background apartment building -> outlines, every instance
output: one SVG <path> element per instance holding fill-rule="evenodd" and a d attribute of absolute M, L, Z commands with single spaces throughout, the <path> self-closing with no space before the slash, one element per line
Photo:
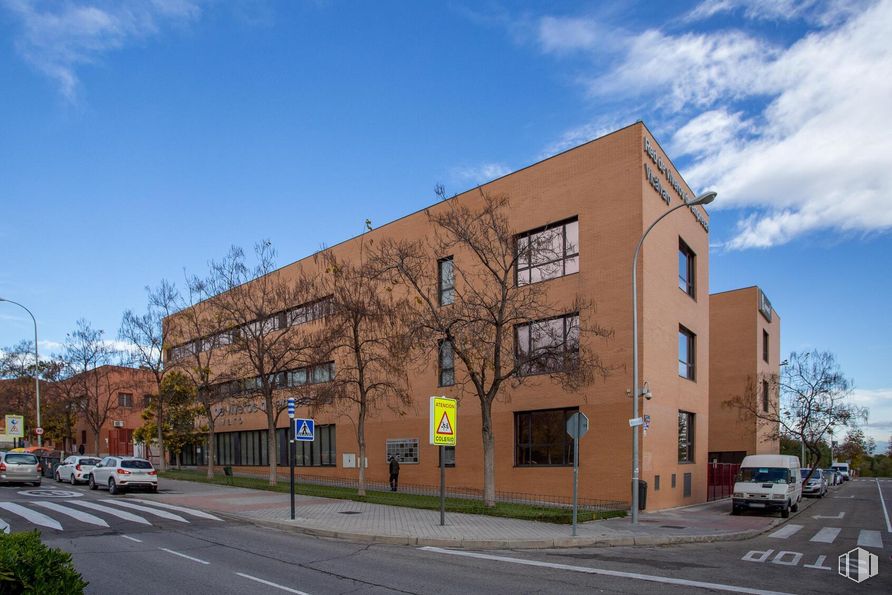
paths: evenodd
<path fill-rule="evenodd" d="M 565 390 L 545 376 L 515 387 L 506 385 L 493 407 L 496 490 L 565 498 L 571 493 L 573 444 L 564 427 L 567 417 L 578 410 L 590 417 L 590 430 L 580 443 L 580 497 L 629 502 L 631 478 L 631 377 L 632 341 L 631 264 L 635 245 L 647 227 L 669 208 L 694 195 L 644 124 L 640 122 L 485 184 L 485 193 L 510 197 L 509 222 L 518 242 L 528 241 L 544 230 L 558 231 L 560 256 L 544 264 L 533 259 L 517 266 L 516 284 L 539 283 L 556 314 L 547 323 L 562 326 L 565 336 L 592 322 L 612 331 L 607 339 L 580 334 L 580 344 L 598 353 L 609 375 L 577 390 Z M 699 206 L 675 212 L 651 232 L 638 260 L 640 379 L 649 389 L 653 400 L 641 400 L 641 413 L 648 419 L 641 447 L 641 478 L 649 483 L 648 509 L 705 501 L 709 401 L 708 216 Z M 388 456 L 400 456 L 403 482 L 432 485 L 438 482 L 439 451 L 428 443 L 428 397 L 438 394 L 460 398 L 458 446 L 448 453 L 448 486 L 481 489 L 483 478 L 480 402 L 454 383 L 461 364 L 434 346 L 427 362 L 407 368 L 411 401 L 397 413 L 384 406 L 366 424 L 368 478 L 386 482 Z M 220 405 L 215 449 L 218 464 L 257 469 L 268 462 L 266 415 L 251 398 L 241 395 Z M 356 478 L 358 449 L 353 427 L 341 411 L 323 406 L 311 411 L 317 422 L 317 442 L 302 446 L 297 459 L 303 475 Z M 417 240 L 434 233 L 426 213 L 422 210 L 328 249 L 341 261 L 356 261 L 362 248 L 388 239 Z M 214 349 L 214 344 L 189 333 L 181 314 L 168 320 L 167 358 L 175 366 L 191 350 Z M 329 381 L 341 363 L 336 360 L 288 372 L 287 381 L 305 386 Z M 297 305 L 276 319 L 291 324 L 325 324 L 325 300 Z M 462 283 L 456 271 L 468 265 L 470 254 L 429 254 L 431 268 L 450 281 Z M 318 258 L 309 257 L 275 271 L 282 278 L 296 278 L 299 272 L 320 275 Z M 287 463 L 286 415 L 278 416 L 277 461 Z M 480 207 L 480 193 L 474 189 L 450 199 L 473 209 Z M 186 458 L 197 465 L 206 462 L 206 453 L 198 449 Z M 520 344 L 531 335 L 522 323 L 514 330 Z M 592 304 L 581 311 L 573 309 L 581 297 Z M 441 202 L 428 208 L 433 214 L 450 206 Z M 227 363 L 224 357 L 217 361 L 222 378 Z M 289 390 L 278 391 L 284 401 Z M 435 346 L 440 337 L 429 337 Z"/>

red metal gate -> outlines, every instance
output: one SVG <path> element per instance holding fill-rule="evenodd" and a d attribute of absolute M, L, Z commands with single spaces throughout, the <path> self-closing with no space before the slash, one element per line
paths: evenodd
<path fill-rule="evenodd" d="M 133 430 L 124 428 L 115 428 L 110 430 L 109 435 L 109 454 L 120 456 L 133 456 L 133 451 L 132 436 Z"/>
<path fill-rule="evenodd" d="M 736 476 L 740 467 L 740 464 L 722 463 L 708 463 L 708 485 L 707 496 L 709 501 L 730 497 L 733 492 L 733 488 Z"/>

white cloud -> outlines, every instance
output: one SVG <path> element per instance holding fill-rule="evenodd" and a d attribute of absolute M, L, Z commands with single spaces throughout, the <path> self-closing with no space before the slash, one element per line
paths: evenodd
<path fill-rule="evenodd" d="M 7 0 L 4 4 L 21 22 L 22 30 L 16 41 L 16 48 L 22 57 L 38 70 L 55 81 L 64 97 L 70 101 L 76 98 L 79 82 L 76 68 L 94 62 L 107 52 L 124 47 L 127 43 L 158 34 L 163 25 L 186 23 L 196 18 L 200 12 L 197 0 L 149 0 L 137 2 L 117 2 L 105 0 L 84 1 L 66 0 L 55 2 L 39 3 L 26 0 Z"/>
<path fill-rule="evenodd" d="M 604 33 L 594 20 L 583 18 L 561 18 L 546 16 L 538 22 L 537 38 L 542 50 L 547 53 L 562 53 L 572 51 L 593 49 L 602 40 Z"/>
<path fill-rule="evenodd" d="M 866 0 L 849 0 L 845 1 L 833 0 L 704 0 L 686 15 L 684 20 L 689 21 L 705 20 L 723 13 L 741 12 L 746 19 L 761 21 L 784 21 L 801 20 L 822 25 L 830 25 L 841 21 L 862 10 L 866 3 Z"/>
<path fill-rule="evenodd" d="M 511 173 L 512 168 L 502 163 L 493 162 L 489 163 L 485 163 L 474 166 L 465 166 L 454 168 L 451 173 L 454 178 L 463 183 L 482 184 Z"/>

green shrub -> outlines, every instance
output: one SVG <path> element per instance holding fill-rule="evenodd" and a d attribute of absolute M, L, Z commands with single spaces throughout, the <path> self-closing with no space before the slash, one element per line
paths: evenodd
<path fill-rule="evenodd" d="M 65 595 L 82 594 L 88 584 L 74 568 L 70 554 L 59 549 L 49 547 L 42 543 L 38 531 L 8 534 L 0 533 L 0 595 L 25 594 L 61 594 Z"/>

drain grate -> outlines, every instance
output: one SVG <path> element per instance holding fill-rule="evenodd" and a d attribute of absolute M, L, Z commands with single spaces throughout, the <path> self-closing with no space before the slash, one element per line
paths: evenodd
<path fill-rule="evenodd" d="M 340 511 L 339 514 L 345 514 L 350 515 L 357 514 L 361 514 L 361 511 Z"/>

